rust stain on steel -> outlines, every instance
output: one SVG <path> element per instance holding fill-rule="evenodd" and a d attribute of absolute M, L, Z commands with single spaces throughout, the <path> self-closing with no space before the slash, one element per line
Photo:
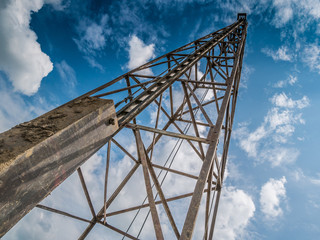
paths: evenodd
<path fill-rule="evenodd" d="M 18 125 L 0 135 L 0 238 L 25 215 L 78 168 L 82 164 L 109 140 L 111 135 L 118 129 L 118 124 L 113 101 L 109 100 L 89 97 L 72 101 L 49 112 L 33 120 Z"/>

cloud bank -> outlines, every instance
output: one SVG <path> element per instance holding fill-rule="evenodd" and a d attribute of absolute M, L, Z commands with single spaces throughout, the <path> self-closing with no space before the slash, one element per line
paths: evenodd
<path fill-rule="evenodd" d="M 155 49 L 155 45 L 153 44 L 147 45 L 139 38 L 135 35 L 132 35 L 132 36 L 129 42 L 129 60 L 128 65 L 127 67 L 131 70 L 139 66 L 144 64 L 150 60 L 150 59 L 155 57 L 154 51 Z M 149 69 L 145 69 L 141 71 L 140 72 L 140 73 L 148 75 L 152 74 L 152 71 Z"/>
<path fill-rule="evenodd" d="M 246 233 L 246 227 L 248 226 L 251 219 L 254 215 L 255 210 L 255 206 L 251 196 L 250 196 L 242 190 L 236 189 L 233 187 L 225 187 L 222 191 L 221 199 L 218 212 L 217 219 L 217 225 L 215 231 L 214 237 L 217 239 L 222 239 L 231 240 L 238 239 Z"/>
<path fill-rule="evenodd" d="M 300 99 L 295 100 L 289 97 L 285 93 L 275 94 L 270 100 L 273 106 L 268 112 L 261 125 L 254 130 L 250 131 L 247 123 L 242 123 L 238 129 L 234 133 L 234 137 L 239 140 L 239 146 L 247 153 L 249 157 L 253 158 L 258 162 L 269 161 L 273 167 L 294 162 L 299 155 L 299 151 L 297 149 L 290 147 L 286 147 L 282 144 L 287 143 L 294 132 L 297 124 L 305 124 L 301 114 L 297 111 L 304 108 L 309 105 L 309 100 L 305 95 Z"/>
<path fill-rule="evenodd" d="M 278 180 L 271 178 L 270 177 L 269 181 L 262 186 L 260 194 L 260 200 L 261 210 L 264 214 L 267 219 L 269 220 L 273 220 L 278 217 L 279 217 L 283 214 L 283 210 L 280 206 L 282 200 L 286 199 L 286 190 L 284 184 L 287 182 L 285 177 L 282 177 L 282 178 Z"/>
<path fill-rule="evenodd" d="M 37 92 L 40 86 L 42 79 L 48 75 L 53 70 L 53 65 L 48 55 L 42 52 L 40 45 L 37 41 L 37 35 L 30 28 L 31 12 L 38 12 L 46 2 L 42 0 L 26 1 L 17 1 L 9 0 L 0 4 L 0 70 L 4 71 L 8 76 L 15 90 L 29 96 Z M 55 5 L 54 6 L 59 6 L 60 0 L 51 0 L 47 2 Z"/>

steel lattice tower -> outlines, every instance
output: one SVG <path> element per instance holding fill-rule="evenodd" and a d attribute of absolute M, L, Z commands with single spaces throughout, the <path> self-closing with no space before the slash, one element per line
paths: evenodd
<path fill-rule="evenodd" d="M 124 237 L 135 239 L 140 237 L 132 229 L 114 225 L 111 217 L 124 215 L 128 213 L 138 213 L 143 210 L 151 214 L 148 221 L 153 224 L 155 237 L 164 240 L 163 221 L 170 227 L 171 239 L 192 239 L 198 220 L 203 234 L 197 238 L 212 239 L 214 230 L 223 180 L 236 105 L 245 45 L 247 24 L 246 14 L 238 14 L 237 22 L 201 38 L 153 60 L 97 88 L 30 122 L 21 124 L 0 135 L 1 158 L 0 164 L 0 238 L 34 207 L 36 207 L 88 223 L 87 227 L 79 238 L 84 240 L 96 224 L 100 224 Z M 75 171 L 77 171 L 92 217 L 87 219 L 38 203 Z M 80 165 L 105 145 L 107 145 L 105 168 L 104 192 L 99 211 L 95 209 Z M 130 181 L 137 173 L 140 178 L 139 184 L 145 187 L 145 195 L 137 197 L 137 205 L 115 209 L 110 206 L 115 203 Z M 111 191 L 109 185 L 114 182 L 109 176 L 112 163 L 112 151 L 118 151 L 130 161 L 128 172 Z M 186 184 L 191 182 L 192 191 L 183 193 L 178 189 L 170 189 L 170 182 L 166 183 L 167 176 L 179 176 Z M 18 155 L 5 155 L 8 151 L 12 134 L 21 135 L 19 139 L 28 143 Z M 197 166 L 186 172 L 180 165 L 175 165 L 174 160 L 180 156 L 180 164 L 184 164 L 180 152 L 188 148 L 188 157 L 195 159 Z M 184 218 L 175 215 L 174 202 L 189 199 Z M 135 150 L 129 149 L 128 143 L 135 146 Z M 116 138 L 121 135 L 126 137 Z"/>

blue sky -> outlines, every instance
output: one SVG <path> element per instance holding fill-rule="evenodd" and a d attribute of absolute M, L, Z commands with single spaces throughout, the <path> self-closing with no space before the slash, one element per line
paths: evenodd
<path fill-rule="evenodd" d="M 238 12 L 247 12 L 249 25 L 239 94 L 224 190 L 220 209 L 230 209 L 234 205 L 242 207 L 236 211 L 218 216 L 218 236 L 222 239 L 318 239 L 320 232 L 320 168 L 319 157 L 320 53 L 320 2 L 316 0 L 267 0 L 259 1 L 249 0 L 209 1 L 199 0 L 177 1 L 155 0 L 120 1 L 38 0 L 22 1 L 6 0 L 0 2 L 0 93 L 2 100 L 0 104 L 0 132 L 4 131 L 21 122 L 29 120 L 98 86 L 143 63 L 234 22 Z M 34 210 L 6 235 L 3 239 L 42 239 L 42 235 L 49 239 L 63 239 L 67 236 L 78 236 L 82 226 L 70 224 L 66 235 L 59 235 L 58 227 L 64 227 L 64 223 L 58 218 L 47 215 L 39 210 Z M 88 178 L 101 175 L 97 169 L 102 161 L 102 155 L 94 155 L 85 173 Z M 72 178 L 51 195 L 58 196 L 63 195 L 63 189 L 72 184 Z M 91 187 L 93 192 L 102 186 Z M 114 168 L 115 176 L 120 173 Z"/>

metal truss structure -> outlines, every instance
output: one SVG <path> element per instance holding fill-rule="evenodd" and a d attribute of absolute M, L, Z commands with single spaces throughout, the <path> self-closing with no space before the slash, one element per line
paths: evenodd
<path fill-rule="evenodd" d="M 95 209 L 81 167 L 76 168 L 92 217 L 88 219 L 38 203 L 36 207 L 84 222 L 88 224 L 79 239 L 85 239 L 97 223 L 124 238 L 137 239 L 142 238 L 145 224 L 153 227 L 152 233 L 156 239 L 212 239 L 214 231 L 226 164 L 228 151 L 236 105 L 245 45 L 247 24 L 246 14 L 238 14 L 238 19 L 232 24 L 153 60 L 77 98 L 78 99 L 91 98 L 114 99 L 119 129 L 108 139 L 103 187 L 104 192 L 99 211 Z M 125 158 L 130 168 L 124 170 L 121 180 L 110 179 L 110 170 L 113 164 L 117 164 L 116 157 Z M 136 200 L 136 205 L 129 206 L 116 204 L 121 197 L 126 197 L 131 187 L 139 185 L 141 192 L 132 198 Z M 187 184 L 191 192 L 181 192 L 186 188 L 177 186 L 176 182 Z M 174 209 L 179 205 L 186 206 L 182 214 Z M 118 222 L 121 217 L 125 218 L 123 224 Z M 189 168 L 183 166 L 184 162 L 190 164 Z M 137 220 L 144 212 L 143 220 Z M 129 221 L 130 225 L 122 226 Z"/>

